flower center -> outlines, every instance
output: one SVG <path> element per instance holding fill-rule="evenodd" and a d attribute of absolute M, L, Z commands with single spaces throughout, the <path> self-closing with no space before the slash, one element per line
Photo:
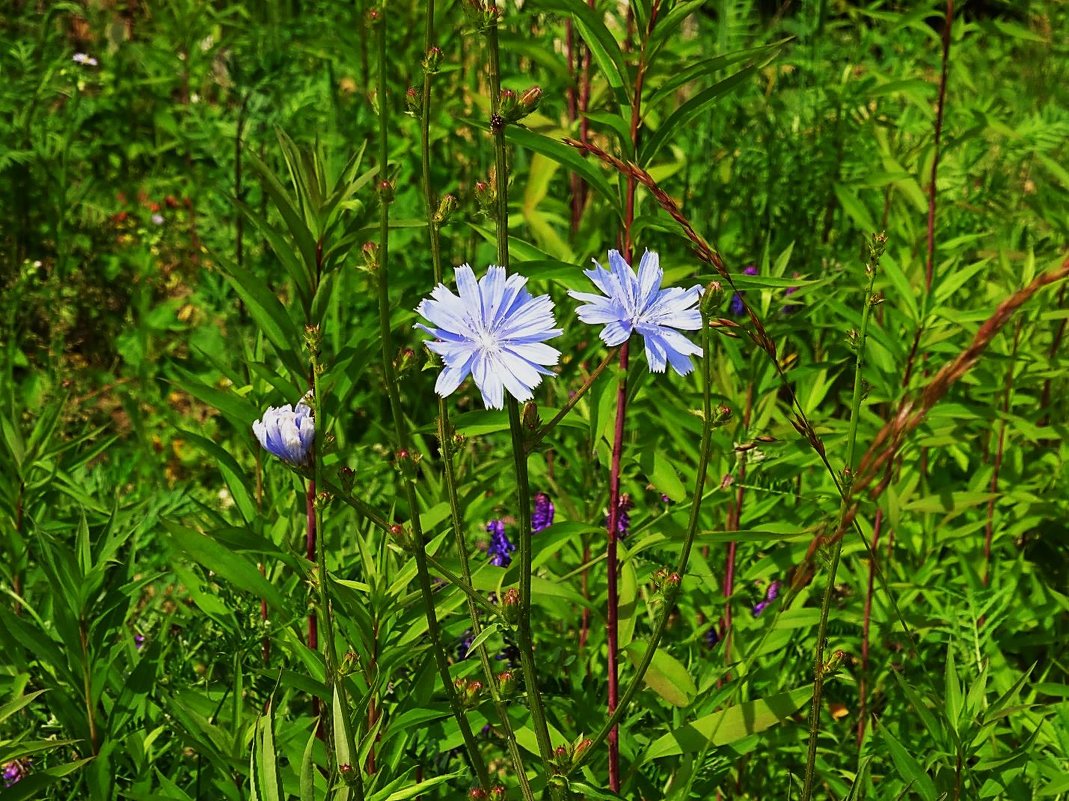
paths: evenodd
<path fill-rule="evenodd" d="M 479 329 L 475 340 L 480 349 L 489 352 L 495 352 L 499 350 L 499 344 L 497 338 L 490 332 L 483 329 Z"/>

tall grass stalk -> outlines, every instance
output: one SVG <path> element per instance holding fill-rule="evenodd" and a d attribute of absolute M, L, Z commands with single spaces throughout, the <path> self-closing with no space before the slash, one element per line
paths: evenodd
<path fill-rule="evenodd" d="M 436 395 L 438 413 L 437 428 L 444 478 L 458 558 L 461 566 L 461 577 L 452 577 L 452 582 L 465 591 L 473 638 L 477 639 L 483 630 L 479 614 L 479 605 L 482 601 L 496 614 L 496 610 L 479 594 L 471 589 L 472 579 L 463 515 L 459 500 L 453 450 L 453 431 L 448 404 L 444 398 Z M 440 221 L 436 219 L 437 202 L 431 182 L 429 126 L 431 107 L 433 71 L 425 66 L 420 113 L 422 183 L 429 236 L 434 278 L 439 284 L 443 279 L 443 267 L 441 251 Z M 533 791 L 527 778 L 522 756 L 484 641 L 476 644 L 476 651 L 500 724 L 512 765 L 525 801 L 534 801 Z M 426 7 L 424 49 L 429 65 L 435 38 L 435 0 L 427 0 Z M 489 777 L 479 777 L 484 789 L 489 789 Z"/>
<path fill-rule="evenodd" d="M 846 491 L 840 503 L 840 527 L 848 512 L 850 495 L 850 485 L 853 479 L 856 444 L 862 394 L 862 372 L 867 334 L 871 311 L 877 300 L 872 293 L 880 259 L 886 243 L 884 234 L 876 234 L 870 246 L 870 255 L 866 270 L 869 279 L 864 299 L 861 323 L 857 338 L 854 376 L 843 483 Z M 824 657 L 828 623 L 837 570 L 841 559 L 843 539 L 839 537 L 835 541 L 824 594 L 822 600 L 814 656 L 814 676 L 810 715 L 810 726 L 802 801 L 811 801 L 815 780 L 815 759 L 820 727 L 822 691 L 827 670 Z"/>
<path fill-rule="evenodd" d="M 433 654 L 450 708 L 462 735 L 470 764 L 484 787 L 489 787 L 489 777 L 473 733 L 453 684 L 437 617 L 431 580 L 426 559 L 426 543 L 420 519 L 419 500 L 415 491 L 412 459 L 407 424 L 401 404 L 397 378 L 393 363 L 394 351 L 390 318 L 389 277 L 389 220 L 392 186 L 388 178 L 389 102 L 387 78 L 386 31 L 388 15 L 381 15 L 377 22 L 377 48 L 379 125 L 378 138 L 380 215 L 379 220 L 379 241 L 376 274 L 378 285 L 379 328 L 385 383 L 390 405 L 402 484 L 409 511 L 410 541 L 417 565 L 417 572 Z"/>
<path fill-rule="evenodd" d="M 531 621 L 531 587 L 532 565 L 531 499 L 527 463 L 527 442 L 517 401 L 510 396 L 506 398 L 517 484 L 517 515 L 520 529 L 518 546 L 519 576 L 519 608 L 517 635 L 521 666 L 534 731 L 540 756 L 548 775 L 553 748 L 550 739 L 535 665 Z M 495 172 L 495 222 L 498 264 L 508 270 L 509 266 L 508 221 L 508 168 L 504 129 L 506 124 L 500 113 L 501 80 L 498 17 L 495 13 L 485 26 Z"/>

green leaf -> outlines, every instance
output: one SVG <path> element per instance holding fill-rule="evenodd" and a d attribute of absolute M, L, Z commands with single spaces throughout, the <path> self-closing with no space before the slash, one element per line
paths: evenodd
<path fill-rule="evenodd" d="M 666 495 L 674 502 L 680 502 L 688 498 L 688 491 L 682 482 L 670 459 L 652 443 L 643 448 L 639 461 L 641 468 L 650 482 L 657 490 Z"/>
<path fill-rule="evenodd" d="M 209 536 L 165 519 L 163 524 L 177 547 L 197 562 L 240 589 L 267 600 L 271 606 L 280 611 L 285 611 L 286 605 L 284 598 L 277 588 L 261 575 L 255 563 L 228 549 Z"/>
<path fill-rule="evenodd" d="M 812 697 L 812 686 L 806 686 L 787 692 L 737 705 L 703 717 L 656 740 L 645 755 L 645 761 L 664 757 L 697 752 L 709 747 L 727 745 L 763 731 L 793 715 Z"/>
<path fill-rule="evenodd" d="M 45 692 L 47 690 L 39 690 L 15 699 L 7 703 L 0 707 L 0 723 L 23 708 Z"/>
<path fill-rule="evenodd" d="M 506 137 L 512 142 L 549 158 L 555 162 L 577 173 L 613 205 L 618 215 L 622 216 L 619 195 L 611 186 L 600 163 L 585 158 L 573 148 L 556 139 L 535 132 L 520 126 L 507 126 Z"/>
<path fill-rule="evenodd" d="M 315 801 L 315 760 L 313 756 L 315 749 L 315 743 L 318 727 L 313 724 L 311 732 L 308 736 L 308 741 L 305 745 L 305 754 L 300 759 L 300 801 Z"/>
<path fill-rule="evenodd" d="M 246 471 L 242 470 L 232 455 L 213 441 L 184 429 L 178 429 L 182 436 L 214 459 L 224 479 L 238 509 L 246 522 L 251 523 L 257 516 L 255 501 Z"/>
<path fill-rule="evenodd" d="M 620 551 L 619 600 L 618 607 L 618 647 L 625 649 L 632 643 L 637 617 L 638 582 L 633 560 L 628 558 L 622 542 L 618 544 Z"/>
<path fill-rule="evenodd" d="M 937 793 L 934 783 L 917 761 L 891 733 L 888 726 L 878 726 L 880 735 L 887 744 L 892 756 L 892 760 L 901 777 L 926 801 L 936 801 Z"/>
<path fill-rule="evenodd" d="M 604 75 L 621 105 L 629 103 L 629 97 L 626 62 L 619 44 L 604 24 L 603 17 L 581 0 L 537 0 L 537 8 L 547 10 L 555 10 L 570 16 L 577 30 L 589 48 L 598 68 L 598 73 Z"/>
<path fill-rule="evenodd" d="M 678 707 L 687 707 L 697 694 L 697 688 L 683 664 L 662 649 L 658 649 L 654 654 L 652 661 L 644 677 L 645 684 L 668 702 Z M 625 648 L 633 664 L 637 667 L 645 655 L 648 644 L 644 641 L 635 641 Z"/>
<path fill-rule="evenodd" d="M 699 93 L 678 107 L 663 121 L 658 129 L 642 145 L 639 163 L 647 166 L 653 159 L 661 148 L 670 138 L 677 137 L 682 129 L 686 127 L 694 118 L 701 114 L 718 99 L 740 85 L 757 71 L 759 65 L 751 64 Z"/>
<path fill-rule="evenodd" d="M 277 351 L 288 368 L 297 375 L 302 375 L 306 368 L 296 354 L 301 338 L 296 326 L 276 296 L 268 290 L 265 284 L 251 275 L 248 271 L 224 260 L 220 260 L 220 265 L 228 281 L 245 304 L 251 316 Z"/>
<path fill-rule="evenodd" d="M 834 187 L 834 193 L 845 213 L 863 231 L 867 233 L 879 230 L 869 211 L 854 192 L 844 184 L 836 183 Z"/>

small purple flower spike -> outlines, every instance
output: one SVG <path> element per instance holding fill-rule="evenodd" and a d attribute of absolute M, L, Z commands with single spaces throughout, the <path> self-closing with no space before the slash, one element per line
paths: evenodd
<path fill-rule="evenodd" d="M 487 525 L 487 530 L 491 536 L 487 549 L 487 553 L 491 564 L 500 567 L 507 567 L 511 564 L 512 558 L 511 554 L 516 550 L 516 546 L 509 540 L 505 532 L 505 526 L 503 520 L 492 520 Z"/>
<path fill-rule="evenodd" d="M 548 495 L 542 492 L 537 492 L 534 497 L 534 505 L 532 517 L 532 533 L 536 533 L 545 529 L 552 525 L 554 520 L 555 510 L 554 506 Z"/>
<path fill-rule="evenodd" d="M 777 580 L 771 582 L 766 592 L 765 598 L 753 606 L 753 615 L 755 618 L 760 616 L 771 603 L 775 601 L 778 595 L 781 583 Z"/>
<path fill-rule="evenodd" d="M 29 773 L 29 760 L 25 759 L 15 760 L 4 764 L 2 772 L 5 787 L 9 788 L 23 779 Z"/>
<path fill-rule="evenodd" d="M 705 632 L 703 639 L 706 647 L 711 649 L 719 643 L 720 639 L 716 623 Z"/>
<path fill-rule="evenodd" d="M 633 508 L 634 503 L 629 494 L 625 493 L 619 497 L 619 503 L 617 521 L 617 538 L 624 539 L 628 536 L 630 528 L 630 518 L 629 511 Z M 605 517 L 605 525 L 608 526 L 608 516 Z"/>
<path fill-rule="evenodd" d="M 729 309 L 732 316 L 743 316 L 745 313 L 745 307 L 742 298 L 741 293 L 735 293 L 731 300 Z M 753 276 L 758 274 L 758 268 L 754 265 L 749 265 L 744 269 L 743 274 Z"/>

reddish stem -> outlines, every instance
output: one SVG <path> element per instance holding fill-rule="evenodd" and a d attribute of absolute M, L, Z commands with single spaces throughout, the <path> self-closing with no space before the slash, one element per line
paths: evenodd
<path fill-rule="evenodd" d="M 883 517 L 883 509 L 877 509 L 874 521 L 868 572 L 867 587 L 863 616 L 863 632 L 861 646 L 861 668 L 859 684 L 859 716 L 857 734 L 857 744 L 859 749 L 862 744 L 866 725 L 867 709 L 867 686 L 869 659 L 870 625 L 874 585 L 875 565 L 873 557 L 877 552 L 881 530 Z"/>
<path fill-rule="evenodd" d="M 619 363 L 621 374 L 618 389 L 610 479 L 609 512 L 608 516 L 607 571 L 608 596 L 607 603 L 608 673 L 608 697 L 607 710 L 610 718 L 615 711 L 619 698 L 618 675 L 618 561 L 617 541 L 620 507 L 620 476 L 627 401 L 627 375 L 630 341 L 621 346 Z M 608 736 L 609 758 L 609 784 L 612 792 L 619 792 L 620 786 L 619 751 L 619 727 L 613 727 Z"/>

